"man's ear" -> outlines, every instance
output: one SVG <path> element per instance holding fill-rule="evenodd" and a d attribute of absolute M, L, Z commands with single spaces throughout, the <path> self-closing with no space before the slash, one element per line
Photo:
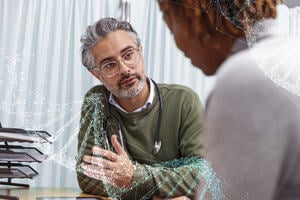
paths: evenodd
<path fill-rule="evenodd" d="M 143 47 L 142 46 L 138 47 L 140 48 L 140 52 L 143 57 Z"/>
<path fill-rule="evenodd" d="M 90 70 L 90 74 L 91 72 L 93 76 L 97 78 L 98 78 L 98 74 L 93 70 Z"/>
<path fill-rule="evenodd" d="M 95 78 L 101 80 L 99 81 L 103 81 L 100 79 L 102 79 L 100 75 L 96 72 L 94 71 L 96 70 L 90 70 L 90 71 Z"/>

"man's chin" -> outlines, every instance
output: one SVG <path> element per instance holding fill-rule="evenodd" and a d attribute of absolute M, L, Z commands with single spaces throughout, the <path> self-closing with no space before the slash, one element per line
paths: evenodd
<path fill-rule="evenodd" d="M 120 98 L 131 98 L 137 96 L 143 89 L 146 85 L 146 79 L 144 79 L 136 78 L 136 82 L 135 80 L 132 84 L 125 85 L 125 87 L 121 85 L 121 86 L 118 91 L 112 92 L 114 95 Z"/>
<path fill-rule="evenodd" d="M 115 92 L 114 95 L 120 98 L 131 98 L 136 96 L 139 92 L 132 90 L 128 90 L 124 91 L 121 91 L 116 94 Z"/>

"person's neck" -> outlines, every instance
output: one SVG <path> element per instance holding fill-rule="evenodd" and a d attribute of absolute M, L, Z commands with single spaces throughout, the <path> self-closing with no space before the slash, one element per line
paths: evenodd
<path fill-rule="evenodd" d="M 212 41 L 211 41 L 207 43 L 209 46 L 207 46 L 207 49 L 214 49 L 207 52 L 214 52 L 214 54 L 215 58 L 213 59 L 210 58 L 207 62 L 207 66 L 208 65 L 210 70 L 211 70 L 210 74 L 215 74 L 218 69 L 222 64 L 233 52 L 232 52 L 234 45 L 238 39 L 237 38 L 233 38 L 222 33 L 218 32 L 217 32 L 215 37 L 212 38 Z"/>
<path fill-rule="evenodd" d="M 139 108 L 143 106 L 146 102 L 150 94 L 150 85 L 149 81 L 146 81 L 146 83 L 144 87 L 140 93 L 133 97 L 128 98 L 124 98 L 116 97 L 116 99 L 121 107 L 125 110 L 130 113 Z"/>

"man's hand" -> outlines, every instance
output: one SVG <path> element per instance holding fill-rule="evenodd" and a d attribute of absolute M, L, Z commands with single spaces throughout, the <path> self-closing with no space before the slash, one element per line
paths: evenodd
<path fill-rule="evenodd" d="M 92 178 L 96 179 L 101 180 L 115 186 L 120 187 L 128 187 L 132 183 L 134 174 L 133 165 L 127 154 L 118 141 L 116 135 L 111 136 L 111 142 L 116 152 L 116 153 L 97 147 L 93 147 L 92 151 L 95 156 L 85 155 L 83 157 L 83 161 L 84 161 L 81 165 L 84 174 Z"/>

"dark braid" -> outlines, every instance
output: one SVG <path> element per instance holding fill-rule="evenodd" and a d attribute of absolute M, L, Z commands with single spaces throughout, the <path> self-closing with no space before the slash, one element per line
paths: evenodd
<path fill-rule="evenodd" d="M 205 42 L 205 38 L 209 37 L 217 30 L 224 32 L 235 37 L 239 37 L 244 35 L 246 30 L 252 27 L 255 22 L 265 18 L 276 18 L 276 5 L 284 1 L 282 0 L 158 0 L 160 8 L 163 13 L 164 19 L 169 27 L 170 28 L 172 27 L 172 23 L 176 23 L 178 21 L 185 24 L 186 30 L 188 32 L 194 32 L 198 35 L 199 39 Z M 171 17 L 173 14 L 177 20 L 173 22 Z"/>

